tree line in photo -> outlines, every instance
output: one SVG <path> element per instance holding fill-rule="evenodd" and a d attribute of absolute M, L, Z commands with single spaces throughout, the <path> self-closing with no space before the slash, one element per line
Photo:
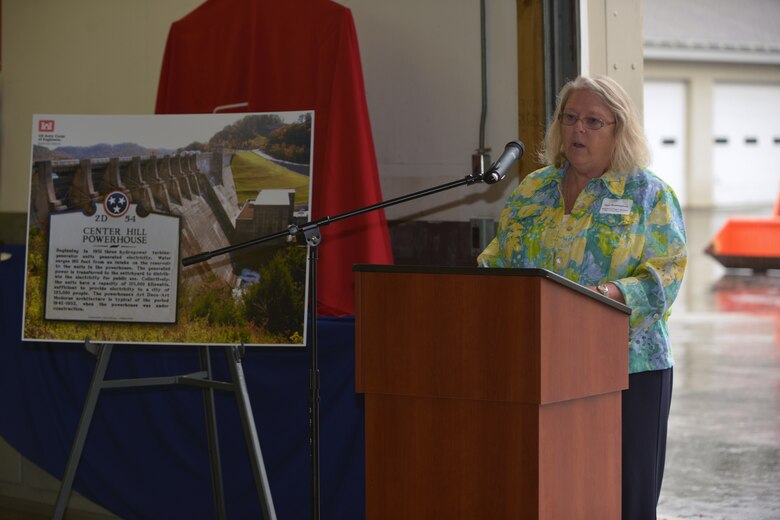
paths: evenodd
<path fill-rule="evenodd" d="M 238 150 L 259 149 L 268 155 L 279 160 L 303 164 L 308 164 L 310 160 L 311 132 L 312 115 L 308 113 L 300 116 L 295 123 L 285 123 L 278 114 L 249 115 L 217 132 L 207 143 L 194 142 L 183 149 L 186 151 L 208 151 L 225 148 Z"/>

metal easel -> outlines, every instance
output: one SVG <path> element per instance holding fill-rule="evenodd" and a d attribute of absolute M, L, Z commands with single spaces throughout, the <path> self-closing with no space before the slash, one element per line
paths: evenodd
<path fill-rule="evenodd" d="M 53 520 L 61 520 L 65 512 L 78 466 L 101 391 L 114 388 L 147 387 L 179 384 L 199 387 L 203 389 L 204 406 L 206 415 L 206 425 L 216 517 L 221 520 L 227 519 L 219 450 L 214 395 L 214 390 L 232 391 L 236 397 L 262 513 L 265 520 L 276 520 L 276 516 L 245 380 L 242 364 L 244 346 L 226 346 L 227 365 L 231 375 L 231 382 L 213 380 L 209 346 L 200 347 L 200 371 L 189 374 L 157 377 L 105 380 L 105 375 L 113 350 L 113 344 L 97 344 L 85 339 L 85 349 L 96 356 L 97 361 L 59 491 L 53 516 Z"/>

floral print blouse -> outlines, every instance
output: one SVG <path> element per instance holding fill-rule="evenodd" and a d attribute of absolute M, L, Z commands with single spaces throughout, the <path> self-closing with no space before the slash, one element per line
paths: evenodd
<path fill-rule="evenodd" d="M 578 197 L 570 214 L 565 216 L 562 186 L 567 164 L 560 169 L 550 166 L 533 172 L 522 181 L 509 198 L 499 220 L 497 236 L 478 257 L 478 263 L 485 267 L 533 267 L 547 269 L 582 285 L 594 285 L 611 282 L 618 286 L 632 311 L 629 321 L 629 373 L 668 368 L 674 366 L 667 323 L 671 308 L 680 287 L 687 261 L 686 235 L 681 209 L 672 189 L 649 170 L 637 169 L 627 174 L 608 171 L 599 178 L 591 180 Z"/>

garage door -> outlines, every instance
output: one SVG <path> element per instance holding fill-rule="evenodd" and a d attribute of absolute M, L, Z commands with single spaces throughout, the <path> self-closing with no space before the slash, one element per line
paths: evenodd
<path fill-rule="evenodd" d="M 780 187 L 780 86 L 774 85 L 715 83 L 713 94 L 713 157 L 714 203 L 718 206 L 732 207 L 764 205 L 771 206 L 777 198 Z"/>
<path fill-rule="evenodd" d="M 673 187 L 682 206 L 686 205 L 685 167 L 686 147 L 685 137 L 686 131 L 686 84 L 681 81 L 646 81 L 644 87 L 644 114 L 645 130 L 652 155 L 650 169 Z"/>

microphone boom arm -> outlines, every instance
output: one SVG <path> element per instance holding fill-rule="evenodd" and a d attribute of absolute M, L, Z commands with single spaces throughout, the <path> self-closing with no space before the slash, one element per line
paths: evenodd
<path fill-rule="evenodd" d="M 485 182 L 485 175 L 490 172 L 490 168 L 486 173 L 470 174 L 461 179 L 415 192 L 331 217 L 327 216 L 300 226 L 292 224 L 285 230 L 232 245 L 212 251 L 207 251 L 182 259 L 182 265 L 186 267 L 224 254 L 255 245 L 287 236 L 293 236 L 300 233 L 306 234 L 311 231 L 331 223 L 420 198 L 463 185 L 470 185 L 481 182 Z M 307 238 L 309 245 L 316 246 L 319 241 L 318 235 L 311 239 Z"/>

